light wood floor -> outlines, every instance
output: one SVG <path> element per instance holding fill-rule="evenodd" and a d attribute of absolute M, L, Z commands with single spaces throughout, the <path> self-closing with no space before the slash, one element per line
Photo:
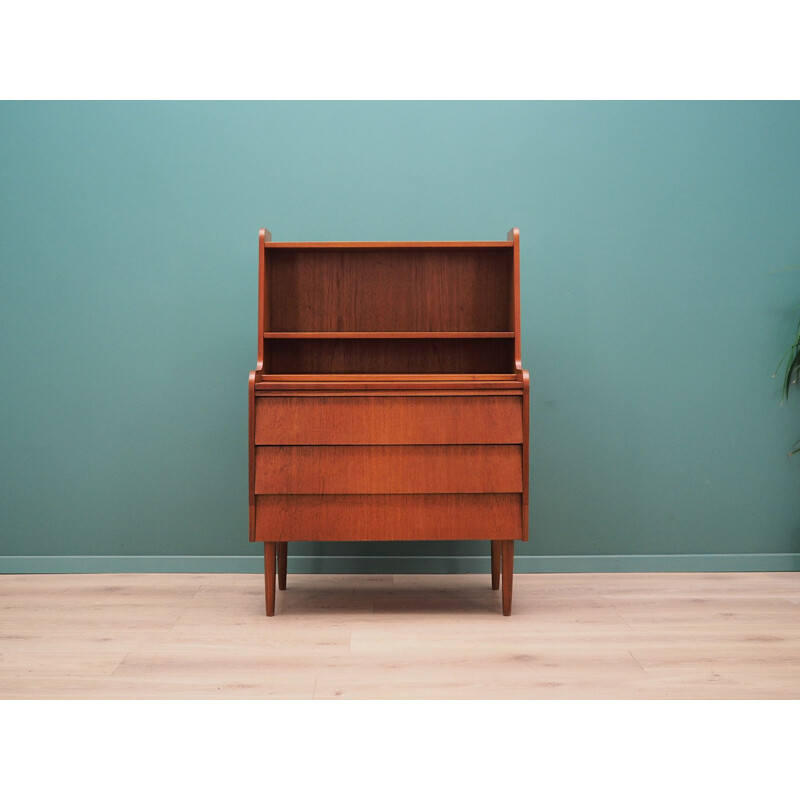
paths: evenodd
<path fill-rule="evenodd" d="M 242 574 L 0 575 L 0 698 L 488 698 L 800 698 L 800 573 L 715 573 L 711 574 L 572 574 L 515 576 L 513 616 L 501 616 L 499 593 L 491 591 L 489 575 L 289 575 L 287 592 L 279 592 L 274 618 L 264 616 L 263 577 Z"/>

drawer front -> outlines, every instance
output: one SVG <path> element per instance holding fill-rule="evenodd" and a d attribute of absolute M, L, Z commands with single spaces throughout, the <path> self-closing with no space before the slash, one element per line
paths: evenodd
<path fill-rule="evenodd" d="M 336 397 L 303 397 L 297 396 L 257 397 L 255 401 L 255 445 L 412 444 L 518 444 L 522 442 L 522 397 L 515 395 L 473 396 L 372 397 L 366 396 Z"/>
<path fill-rule="evenodd" d="M 262 494 L 368 494 L 497 493 L 522 491 L 522 445 L 379 445 L 373 446 L 306 445 L 302 446 L 256 446 L 255 493 Z"/>
<path fill-rule="evenodd" d="M 256 541 L 324 541 L 500 539 L 520 539 L 522 529 L 522 503 L 520 494 L 387 494 L 383 495 L 263 495 L 256 496 Z"/>

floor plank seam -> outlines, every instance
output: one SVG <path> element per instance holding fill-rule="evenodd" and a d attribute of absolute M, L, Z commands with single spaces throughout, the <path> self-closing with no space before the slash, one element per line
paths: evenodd
<path fill-rule="evenodd" d="M 624 617 L 618 610 L 616 606 L 612 606 L 614 611 L 622 622 L 626 625 L 631 632 L 634 632 L 634 629 L 632 627 Z"/>
<path fill-rule="evenodd" d="M 120 661 L 116 666 L 112 672 L 108 675 L 109 679 L 115 677 L 116 673 L 121 667 L 127 659 L 132 653 L 132 651 L 126 654 Z"/>
<path fill-rule="evenodd" d="M 647 673 L 648 675 L 647 671 L 636 658 L 630 650 L 627 650 L 628 653 L 634 661 L 646 675 Z"/>

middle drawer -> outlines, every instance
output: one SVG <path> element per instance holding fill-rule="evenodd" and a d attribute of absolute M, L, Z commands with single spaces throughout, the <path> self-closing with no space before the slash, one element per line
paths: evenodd
<path fill-rule="evenodd" d="M 256 446 L 255 494 L 396 494 L 437 493 L 514 493 L 522 491 L 522 458 L 521 445 L 352 445 Z"/>

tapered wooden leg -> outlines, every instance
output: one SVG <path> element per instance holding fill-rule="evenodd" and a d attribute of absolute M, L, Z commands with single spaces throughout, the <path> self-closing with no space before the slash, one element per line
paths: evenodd
<path fill-rule="evenodd" d="M 276 542 L 265 542 L 264 547 L 265 580 L 266 616 L 274 616 L 275 600 L 276 557 Z"/>
<path fill-rule="evenodd" d="M 511 614 L 513 576 L 514 540 L 504 540 L 502 543 L 502 603 L 503 615 L 508 616 Z"/>
<path fill-rule="evenodd" d="M 498 540 L 491 540 L 491 565 L 492 587 L 493 590 L 498 590 L 500 586 L 501 560 L 501 542 Z"/>
<path fill-rule="evenodd" d="M 279 590 L 286 590 L 287 570 L 287 564 L 288 546 L 287 542 L 279 542 L 277 545 L 277 558 L 278 580 L 278 586 Z"/>

